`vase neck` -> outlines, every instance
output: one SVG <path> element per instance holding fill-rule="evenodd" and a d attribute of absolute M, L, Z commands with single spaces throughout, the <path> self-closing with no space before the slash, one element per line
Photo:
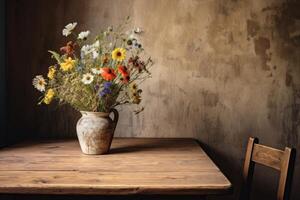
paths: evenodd
<path fill-rule="evenodd" d="M 109 117 L 109 113 L 101 112 L 93 112 L 85 111 L 81 111 L 79 112 L 83 115 L 81 116 L 96 117 Z"/>

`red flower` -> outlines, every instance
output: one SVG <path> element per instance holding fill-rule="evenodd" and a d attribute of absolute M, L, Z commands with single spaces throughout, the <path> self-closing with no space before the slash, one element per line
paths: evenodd
<path fill-rule="evenodd" d="M 60 48 L 60 52 L 61 51 L 68 55 L 72 55 L 74 52 L 75 46 L 76 48 L 76 43 L 74 43 L 71 41 L 69 41 L 66 45 L 66 46 Z"/>
<path fill-rule="evenodd" d="M 126 66 L 120 66 L 122 65 L 118 66 L 118 69 L 119 73 L 123 74 L 121 75 L 125 74 L 129 74 L 128 70 Z"/>
<path fill-rule="evenodd" d="M 118 69 L 119 73 L 121 73 L 122 77 L 121 76 L 120 80 L 126 83 L 128 83 L 128 82 L 130 79 L 129 72 L 126 66 L 119 66 Z"/>
<path fill-rule="evenodd" d="M 103 67 L 102 69 L 101 67 L 101 76 L 102 76 L 104 80 L 109 81 L 114 80 L 116 77 L 115 71 L 111 68 L 107 67 Z"/>

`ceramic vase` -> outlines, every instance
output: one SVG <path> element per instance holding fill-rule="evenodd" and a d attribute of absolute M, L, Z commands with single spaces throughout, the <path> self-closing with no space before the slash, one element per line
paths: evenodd
<path fill-rule="evenodd" d="M 117 125 L 119 115 L 117 110 L 113 109 L 109 113 L 99 112 L 93 112 L 81 111 L 82 117 L 78 120 L 76 128 L 79 142 L 82 152 L 85 154 L 93 155 L 106 154 L 109 152 L 110 148 L 113 138 L 115 129 Z M 112 113 L 114 114 L 113 120 L 109 117 L 110 113 Z"/>

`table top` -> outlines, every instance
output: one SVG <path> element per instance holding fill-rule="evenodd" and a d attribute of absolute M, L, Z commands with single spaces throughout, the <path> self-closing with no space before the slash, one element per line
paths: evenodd
<path fill-rule="evenodd" d="M 197 194 L 201 195 L 220 194 L 227 193 L 231 189 L 231 184 L 218 168 L 201 148 L 195 139 L 160 139 L 114 138 L 110 153 L 105 155 L 86 155 L 82 154 L 77 140 L 52 141 L 34 142 L 19 144 L 11 147 L 0 149 L 0 193 L 7 193 L 54 194 L 85 194 L 103 195 L 148 194 Z"/>

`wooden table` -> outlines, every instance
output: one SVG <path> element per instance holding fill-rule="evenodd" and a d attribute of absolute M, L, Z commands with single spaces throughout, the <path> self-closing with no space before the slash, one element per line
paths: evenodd
<path fill-rule="evenodd" d="M 57 141 L 49 141 L 19 144 L 8 148 L 0 149 L 0 194 L 55 194 L 59 195 L 63 194 L 116 195 L 144 194 L 161 195 L 211 195 L 224 194 L 230 191 L 231 184 L 201 148 L 195 140 L 191 139 L 152 139 L 114 138 L 110 154 L 104 155 L 85 155 L 81 153 L 77 140 Z"/>

